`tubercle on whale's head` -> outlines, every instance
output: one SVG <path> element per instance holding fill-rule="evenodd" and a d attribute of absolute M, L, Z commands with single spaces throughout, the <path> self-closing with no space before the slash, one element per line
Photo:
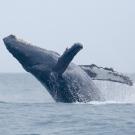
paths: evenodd
<path fill-rule="evenodd" d="M 12 35 L 6 36 L 8 37 L 3 38 L 3 41 L 7 49 L 11 52 L 12 52 L 12 49 L 15 49 L 17 45 L 18 44 L 15 44 L 17 40 L 16 36 L 11 34 Z"/>
<path fill-rule="evenodd" d="M 7 39 L 11 38 L 9 39 L 14 38 L 15 40 L 16 36 L 12 34 L 11 34 L 10 35 L 4 38 L 5 39 L 9 38 Z"/>
<path fill-rule="evenodd" d="M 12 35 L 6 36 L 8 37 L 3 38 L 3 40 L 6 46 L 8 42 L 12 40 L 16 40 L 16 36 L 11 34 Z"/>

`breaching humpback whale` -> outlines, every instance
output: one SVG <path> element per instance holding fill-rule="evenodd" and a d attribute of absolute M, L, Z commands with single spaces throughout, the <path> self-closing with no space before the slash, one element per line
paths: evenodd
<path fill-rule="evenodd" d="M 88 102 L 92 100 L 97 100 L 99 101 L 104 100 L 100 91 L 95 85 L 87 73 L 79 66 L 71 62 L 74 57 L 83 47 L 80 43 L 78 43 L 74 44 L 71 48 L 65 50 L 65 52 L 61 56 L 57 53 L 56 52 L 47 50 L 34 46 L 22 41 L 17 39 L 14 35 L 11 35 L 3 39 L 4 42 L 8 50 L 21 64 L 26 71 L 29 72 L 37 78 L 46 88 L 56 102 L 63 102 L 67 103 L 78 102 Z"/>
<path fill-rule="evenodd" d="M 50 94 L 56 102 L 63 102 L 67 103 L 78 102 L 88 102 L 94 100 L 103 101 L 104 99 L 99 89 L 97 88 L 92 80 L 104 80 L 122 83 L 130 85 L 132 85 L 132 81 L 127 77 L 114 71 L 114 70 L 106 68 L 98 67 L 95 65 L 77 65 L 71 62 L 74 57 L 83 47 L 80 43 L 78 43 L 74 44 L 71 48 L 65 50 L 65 52 L 61 55 L 53 51 L 48 50 L 37 47 L 29 44 L 18 39 L 13 35 L 11 35 L 3 39 L 4 42 L 9 52 L 18 60 L 25 70 L 35 76 L 46 88 Z"/>

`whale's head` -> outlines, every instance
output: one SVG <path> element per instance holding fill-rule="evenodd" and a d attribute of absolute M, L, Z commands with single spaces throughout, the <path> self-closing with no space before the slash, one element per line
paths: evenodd
<path fill-rule="evenodd" d="M 55 52 L 43 49 L 42 48 L 31 45 L 28 43 L 16 38 L 14 35 L 10 35 L 10 36 L 4 38 L 3 40 L 5 45 L 8 50 L 21 64 L 25 70 L 34 74 L 36 73 L 38 74 L 50 71 L 56 64 L 58 60 L 59 54 Z"/>

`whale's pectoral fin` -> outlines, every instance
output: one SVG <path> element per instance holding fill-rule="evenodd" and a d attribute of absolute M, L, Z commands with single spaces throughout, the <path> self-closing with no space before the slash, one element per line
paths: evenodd
<path fill-rule="evenodd" d="M 61 74 L 64 73 L 66 69 L 74 57 L 83 47 L 80 43 L 78 43 L 74 44 L 71 48 L 65 50 L 65 51 L 62 56 L 60 56 L 56 65 L 53 69 L 53 71 L 59 73 L 57 74 Z"/>
<path fill-rule="evenodd" d="M 90 76 L 92 80 L 96 80 L 107 81 L 116 82 L 129 85 L 130 86 L 134 85 L 133 84 L 133 81 L 130 79 L 131 78 L 123 74 L 117 72 L 111 68 L 104 67 L 106 68 L 95 66 L 97 65 L 93 64 L 91 65 L 80 65 L 81 68 Z"/>

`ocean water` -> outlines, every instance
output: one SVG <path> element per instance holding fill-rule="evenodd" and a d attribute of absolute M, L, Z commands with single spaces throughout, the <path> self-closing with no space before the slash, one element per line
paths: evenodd
<path fill-rule="evenodd" d="M 0 74 L 0 135 L 135 135 L 135 88 L 133 85 L 132 87 L 116 83 L 104 82 L 94 81 L 101 90 L 106 100 L 105 102 L 76 103 L 72 104 L 60 103 L 55 103 L 51 97 L 42 86 L 35 78 L 28 74 Z"/>

